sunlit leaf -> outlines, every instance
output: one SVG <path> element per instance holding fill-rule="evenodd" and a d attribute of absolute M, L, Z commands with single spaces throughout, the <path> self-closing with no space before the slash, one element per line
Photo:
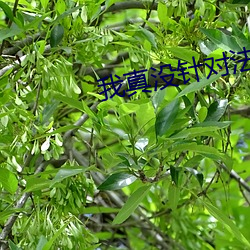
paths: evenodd
<path fill-rule="evenodd" d="M 174 183 L 170 183 L 170 185 L 168 191 L 168 202 L 169 206 L 172 210 L 176 210 L 180 196 L 180 190 Z"/>
<path fill-rule="evenodd" d="M 136 180 L 136 177 L 134 175 L 122 172 L 117 173 L 113 174 L 106 179 L 98 188 L 100 190 L 115 190 L 120 189 L 131 184 L 132 183 Z"/>
<path fill-rule="evenodd" d="M 0 168 L 0 182 L 5 189 L 12 194 L 14 194 L 16 191 L 18 187 L 18 181 L 16 177 L 12 172 L 7 169 L 3 168 Z"/>

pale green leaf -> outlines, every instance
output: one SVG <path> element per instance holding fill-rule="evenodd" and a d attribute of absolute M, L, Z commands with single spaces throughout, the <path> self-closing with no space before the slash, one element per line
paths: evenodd
<path fill-rule="evenodd" d="M 3 168 L 0 168 L 0 182 L 5 189 L 12 194 L 14 194 L 16 191 L 18 187 L 18 181 L 16 177 L 12 172 L 7 169 Z"/>

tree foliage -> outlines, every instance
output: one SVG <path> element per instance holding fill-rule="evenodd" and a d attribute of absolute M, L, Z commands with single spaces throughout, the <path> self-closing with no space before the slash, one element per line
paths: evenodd
<path fill-rule="evenodd" d="M 34 249 L 38 250 L 61 249 L 250 249 L 249 215 L 250 193 L 249 176 L 249 115 L 249 72 L 240 70 L 245 64 L 244 55 L 236 53 L 250 49 L 248 1 L 231 1 L 175 0 L 171 1 L 59 0 L 55 1 L 9 0 L 0 2 L 0 109 L 0 190 L 0 249 Z M 202 65 L 196 71 L 194 67 L 189 69 L 189 83 L 183 82 L 183 77 L 175 73 L 172 86 L 165 88 L 166 83 L 156 72 L 163 70 L 164 74 L 171 74 L 171 69 L 161 67 L 169 63 L 175 70 L 181 61 L 188 68 L 195 62 Z M 145 69 L 149 92 L 138 91 L 132 97 L 128 91 L 128 83 L 124 74 Z M 103 87 L 97 86 L 104 77 L 110 80 L 110 75 L 121 77 L 122 86 L 116 94 L 112 88 L 107 94 L 108 100 L 104 101 Z M 211 58 L 218 61 L 212 65 L 217 72 L 208 77 L 211 71 L 204 64 Z M 225 63 L 221 59 L 224 52 L 230 58 L 234 51 L 237 62 L 227 58 Z M 227 75 L 226 62 L 229 70 Z"/>

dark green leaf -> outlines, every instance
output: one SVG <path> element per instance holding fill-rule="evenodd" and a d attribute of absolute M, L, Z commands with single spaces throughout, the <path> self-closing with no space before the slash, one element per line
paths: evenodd
<path fill-rule="evenodd" d="M 121 172 L 113 174 L 106 179 L 98 188 L 100 190 L 117 190 L 129 185 L 135 181 L 136 179 L 137 178 L 133 175 L 127 173 Z"/>
<path fill-rule="evenodd" d="M 228 100 L 227 99 L 223 99 L 218 101 L 217 101 L 211 104 L 208 109 L 208 113 L 206 118 L 204 122 L 211 121 L 220 121 L 218 120 L 222 117 L 226 110 L 228 104 Z"/>
<path fill-rule="evenodd" d="M 174 182 L 176 186 L 178 186 L 179 174 L 179 172 L 182 170 L 179 168 L 175 168 L 177 167 L 170 166 L 170 173 L 172 181 Z"/>
<path fill-rule="evenodd" d="M 51 47 L 56 47 L 61 41 L 63 37 L 64 33 L 64 29 L 62 25 L 60 24 L 57 25 L 52 29 L 50 39 L 50 43 Z"/>
<path fill-rule="evenodd" d="M 160 111 L 158 115 L 156 117 L 155 128 L 156 132 L 156 136 L 161 136 L 165 134 L 174 122 L 178 113 L 179 108 L 179 104 L 178 99 L 176 99 L 173 101 Z"/>
<path fill-rule="evenodd" d="M 12 11 L 10 7 L 5 3 L 2 1 L 0 1 L 0 8 L 2 8 L 6 16 L 12 21 L 14 20 L 14 16 Z"/>
<path fill-rule="evenodd" d="M 117 215 L 112 223 L 113 224 L 120 224 L 123 222 L 131 215 L 141 202 L 148 192 L 151 186 L 149 185 L 144 185 L 136 190 L 132 195 L 130 195 L 127 201 L 123 207 L 121 209 Z"/>

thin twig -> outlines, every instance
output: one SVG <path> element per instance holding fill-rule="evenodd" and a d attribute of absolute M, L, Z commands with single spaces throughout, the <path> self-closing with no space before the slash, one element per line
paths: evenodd
<path fill-rule="evenodd" d="M 153 7 L 155 3 L 155 0 L 153 0 L 149 10 L 147 13 L 146 19 L 141 26 L 143 29 L 145 27 L 146 23 L 146 21 L 148 21 L 150 17 L 152 10 Z"/>
<path fill-rule="evenodd" d="M 242 186 L 246 191 L 250 192 L 250 186 L 237 174 L 234 170 L 230 170 L 226 167 L 224 163 L 220 163 L 222 164 L 218 164 L 220 168 L 221 168 L 227 172 L 230 176 L 230 177 L 238 182 L 240 186 Z"/>

